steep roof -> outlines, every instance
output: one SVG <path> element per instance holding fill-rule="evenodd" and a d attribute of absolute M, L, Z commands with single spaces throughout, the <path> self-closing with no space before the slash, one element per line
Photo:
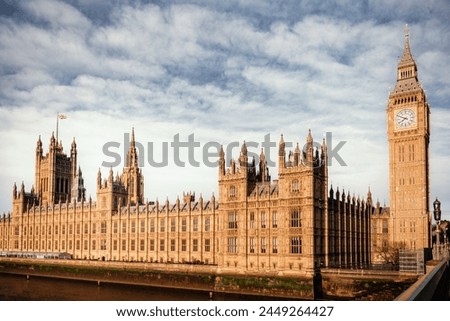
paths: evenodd
<path fill-rule="evenodd" d="M 414 65 L 416 64 L 414 59 L 411 53 L 409 41 L 409 30 L 407 26 L 405 28 L 405 38 L 404 51 L 398 65 L 398 68 Z"/>

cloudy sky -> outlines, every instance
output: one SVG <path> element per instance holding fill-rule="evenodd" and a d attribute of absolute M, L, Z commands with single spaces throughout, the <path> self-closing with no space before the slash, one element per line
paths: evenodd
<path fill-rule="evenodd" d="M 215 145 L 246 141 L 260 144 L 251 151 L 258 153 L 265 136 L 277 143 L 282 133 L 288 142 L 304 144 L 309 128 L 317 142 L 331 132 L 333 147 L 345 141 L 338 153 L 347 166 L 334 160 L 329 170 L 331 184 L 365 197 L 369 187 L 382 204 L 389 204 L 388 157 L 385 110 L 389 91 L 395 86 L 397 64 L 403 51 L 405 23 L 409 25 L 411 48 L 419 69 L 419 79 L 426 90 L 431 107 L 431 198 L 438 196 L 443 202 L 444 218 L 450 219 L 450 196 L 448 179 L 450 175 L 450 54 L 450 4 L 448 0 L 284 1 L 235 0 L 231 1 L 131 1 L 75 0 L 69 1 L 35 0 L 30 1 L 0 0 L 0 213 L 11 209 L 11 193 L 14 182 L 21 183 L 29 190 L 34 182 L 34 157 L 37 138 L 41 135 L 46 153 L 52 132 L 56 130 L 56 116 L 59 111 L 68 117 L 59 123 L 59 138 L 68 152 L 73 136 L 77 140 L 79 164 L 82 168 L 88 194 L 95 198 L 97 169 L 106 176 L 116 155 L 123 159 L 124 140 L 134 126 L 137 141 L 141 143 L 145 178 L 145 198 L 174 199 L 185 191 L 193 191 L 206 197 L 217 192 L 217 168 L 204 165 L 205 146 L 213 153 Z M 182 143 L 190 137 L 198 143 L 191 157 L 199 166 L 189 161 L 186 147 L 179 156 L 185 167 L 176 165 L 171 144 L 177 136 Z M 149 166 L 149 160 L 162 161 L 165 142 L 168 146 L 167 166 Z M 271 160 L 276 161 L 276 147 L 271 148 Z M 112 170 L 121 172 L 124 165 L 122 161 Z M 276 178 L 278 172 L 272 167 L 272 178 Z"/>

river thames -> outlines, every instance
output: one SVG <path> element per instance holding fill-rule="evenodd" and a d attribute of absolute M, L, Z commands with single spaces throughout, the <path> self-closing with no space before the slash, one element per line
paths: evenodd
<path fill-rule="evenodd" d="M 101 283 L 100 286 L 95 282 L 32 276 L 28 279 L 25 275 L 4 274 L 0 273 L 0 301 L 200 301 L 211 300 L 209 291 L 202 291 L 162 288 L 146 286 L 141 286 L 106 283 Z M 214 293 L 212 300 L 272 300 L 274 299 L 262 296 L 253 296 L 233 294 Z"/>
<path fill-rule="evenodd" d="M 100 286 L 95 282 L 39 277 L 32 276 L 28 279 L 23 275 L 0 274 L 0 300 L 51 300 L 58 301 L 62 300 L 73 301 L 141 301 L 188 300 L 208 300 L 210 295 L 206 292 L 202 292 L 177 290 L 143 286 L 132 286 L 119 284 L 101 283 Z"/>

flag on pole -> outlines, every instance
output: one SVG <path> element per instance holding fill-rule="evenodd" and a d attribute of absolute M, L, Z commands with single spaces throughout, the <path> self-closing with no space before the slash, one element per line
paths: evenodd
<path fill-rule="evenodd" d="M 58 111 L 57 115 L 56 128 L 56 140 L 58 143 L 58 131 L 59 120 L 65 119 L 67 118 L 66 115 L 62 114 L 61 115 Z"/>

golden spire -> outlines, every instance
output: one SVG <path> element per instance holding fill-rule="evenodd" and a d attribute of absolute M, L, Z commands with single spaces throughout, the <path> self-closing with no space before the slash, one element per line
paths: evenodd
<path fill-rule="evenodd" d="M 407 24 L 406 23 L 404 30 L 405 34 L 405 38 L 404 51 L 401 59 L 398 66 L 399 68 L 403 66 L 414 65 L 415 65 L 415 62 L 413 58 L 410 50 L 409 39 L 409 28 Z"/>

